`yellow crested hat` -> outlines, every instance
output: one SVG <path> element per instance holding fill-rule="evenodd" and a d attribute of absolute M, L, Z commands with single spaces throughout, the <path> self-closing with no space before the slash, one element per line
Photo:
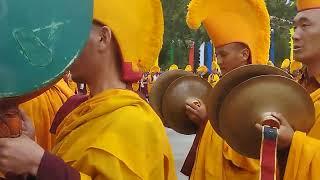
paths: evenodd
<path fill-rule="evenodd" d="M 289 59 L 285 59 L 282 63 L 281 65 L 281 69 L 286 69 L 290 67 L 290 63 L 291 63 Z"/>
<path fill-rule="evenodd" d="M 297 0 L 297 8 L 299 12 L 302 11 L 312 9 L 319 9 L 320 7 L 320 0 Z"/>
<path fill-rule="evenodd" d="M 205 66 L 200 66 L 197 68 L 197 72 L 200 73 L 206 74 L 208 72 L 208 68 Z"/>
<path fill-rule="evenodd" d="M 212 61 L 212 65 L 211 69 L 214 70 L 218 70 L 219 72 L 220 68 L 217 62 L 218 61 L 213 60 L 215 61 Z"/>
<path fill-rule="evenodd" d="M 172 64 L 169 69 L 169 71 L 174 70 L 178 70 L 179 69 L 177 65 L 176 64 Z"/>
<path fill-rule="evenodd" d="M 161 69 L 158 65 L 154 65 L 150 70 L 151 73 L 158 73 L 162 70 Z"/>
<path fill-rule="evenodd" d="M 187 65 L 185 68 L 185 71 L 189 72 L 193 72 L 192 66 L 191 65 Z"/>
<path fill-rule="evenodd" d="M 290 73 L 294 73 L 292 72 L 302 69 L 303 67 L 302 63 L 294 60 L 290 63 Z"/>
<path fill-rule="evenodd" d="M 188 26 L 192 29 L 197 29 L 203 24 L 215 46 L 217 47 L 236 42 L 245 43 L 251 51 L 252 63 L 257 64 L 267 64 L 269 59 L 270 37 L 270 33 L 271 29 L 270 24 L 270 18 L 264 0 L 191 0 L 188 8 L 187 21 Z"/>
<path fill-rule="evenodd" d="M 131 1 L 109 0 L 94 0 L 94 20 L 110 27 L 119 45 L 122 56 L 122 79 L 126 82 L 134 82 L 140 80 L 143 72 L 147 72 L 154 64 L 159 55 L 163 42 L 164 24 L 161 0 L 139 0 Z"/>
<path fill-rule="evenodd" d="M 270 60 L 269 60 L 267 64 L 268 65 L 274 67 L 275 66 L 273 62 Z"/>
<path fill-rule="evenodd" d="M 220 78 L 219 77 L 217 74 L 214 74 L 213 79 L 213 81 L 219 81 Z"/>

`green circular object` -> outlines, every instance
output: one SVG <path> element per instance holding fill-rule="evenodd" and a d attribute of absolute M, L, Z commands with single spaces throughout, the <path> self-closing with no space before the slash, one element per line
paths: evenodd
<path fill-rule="evenodd" d="M 65 71 L 73 62 L 84 46 L 88 38 L 92 23 L 93 13 L 93 1 L 89 0 L 29 0 L 25 1 L 17 0 L 0 0 L 0 99 L 4 98 L 19 97 L 39 90 L 49 85 L 62 75 Z"/>

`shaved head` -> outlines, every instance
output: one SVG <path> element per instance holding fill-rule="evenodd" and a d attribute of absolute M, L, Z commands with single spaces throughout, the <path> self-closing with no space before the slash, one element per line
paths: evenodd
<path fill-rule="evenodd" d="M 221 71 L 222 75 L 223 75 L 234 69 L 244 65 L 250 64 L 251 62 L 250 50 L 248 46 L 247 45 L 243 43 L 235 42 L 236 43 L 232 43 L 221 46 L 216 48 L 216 54 Z"/>

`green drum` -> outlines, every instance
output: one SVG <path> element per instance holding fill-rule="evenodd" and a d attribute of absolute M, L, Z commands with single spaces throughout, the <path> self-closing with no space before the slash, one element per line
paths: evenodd
<path fill-rule="evenodd" d="M 4 99 L 16 97 L 21 97 L 31 93 L 37 92 L 51 84 L 61 77 L 66 70 L 73 62 L 79 54 L 87 41 L 92 23 L 93 11 L 93 0 L 0 0 L 0 99 Z"/>

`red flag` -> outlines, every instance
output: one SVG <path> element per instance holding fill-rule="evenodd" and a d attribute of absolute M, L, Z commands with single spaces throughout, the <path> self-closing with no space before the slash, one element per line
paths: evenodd
<path fill-rule="evenodd" d="M 193 70 L 194 68 L 194 58 L 195 48 L 195 44 L 193 41 L 192 44 L 189 50 L 189 63 L 191 66 Z"/>

